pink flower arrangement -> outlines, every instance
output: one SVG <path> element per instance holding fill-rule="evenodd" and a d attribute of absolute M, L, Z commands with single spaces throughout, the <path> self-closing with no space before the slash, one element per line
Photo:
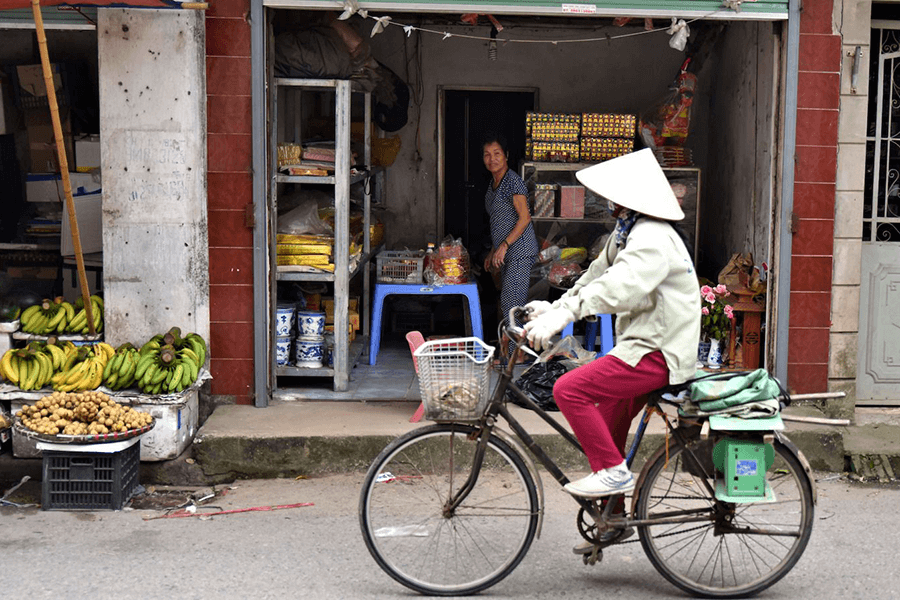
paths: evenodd
<path fill-rule="evenodd" d="M 730 320 L 734 319 L 733 307 L 725 302 L 724 298 L 731 294 L 723 283 L 713 287 L 706 285 L 701 286 L 700 290 L 702 301 L 701 331 L 703 339 L 715 339 L 724 340 L 730 332 Z"/>

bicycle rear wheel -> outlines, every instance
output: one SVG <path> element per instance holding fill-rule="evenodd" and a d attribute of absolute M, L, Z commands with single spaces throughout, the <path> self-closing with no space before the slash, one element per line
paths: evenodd
<path fill-rule="evenodd" d="M 488 442 L 483 464 L 474 487 L 453 512 L 446 511 L 447 501 L 466 481 L 472 468 L 477 441 L 468 438 L 474 427 L 454 424 L 439 424 L 418 429 L 400 437 L 383 450 L 370 467 L 362 488 L 359 511 L 361 529 L 366 545 L 379 566 L 398 582 L 420 593 L 445 596 L 471 594 L 492 586 L 508 575 L 524 557 L 536 534 L 539 504 L 534 480 L 519 454 L 500 439 L 492 435 Z"/>
<path fill-rule="evenodd" d="M 670 582 L 691 594 L 716 598 L 742 598 L 756 594 L 777 582 L 797 563 L 807 544 L 812 530 L 814 506 L 811 481 L 798 458 L 781 442 L 775 441 L 775 463 L 767 472 L 767 482 L 774 492 L 775 502 L 723 503 L 711 496 L 683 448 L 671 449 L 668 458 L 662 447 L 650 460 L 635 509 L 635 517 L 640 520 L 690 514 L 706 518 L 699 522 L 659 524 L 639 527 L 640 541 L 651 563 Z"/>

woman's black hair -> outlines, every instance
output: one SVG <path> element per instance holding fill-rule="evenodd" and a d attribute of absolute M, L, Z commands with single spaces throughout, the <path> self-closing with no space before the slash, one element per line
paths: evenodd
<path fill-rule="evenodd" d="M 483 148 L 488 145 L 496 142 L 501 148 L 505 154 L 508 154 L 508 142 L 505 136 L 499 132 L 491 131 L 486 134 L 483 138 L 481 147 Z"/>

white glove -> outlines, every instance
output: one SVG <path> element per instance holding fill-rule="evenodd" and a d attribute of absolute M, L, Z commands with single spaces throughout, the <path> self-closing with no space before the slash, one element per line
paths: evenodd
<path fill-rule="evenodd" d="M 524 308 L 530 310 L 526 317 L 526 321 L 531 321 L 551 309 L 551 303 L 543 300 L 536 300 L 526 304 Z"/>
<path fill-rule="evenodd" d="M 525 324 L 524 328 L 526 336 L 528 340 L 536 350 L 541 350 L 549 347 L 549 339 L 566 327 L 570 323 L 574 322 L 575 318 L 574 314 L 568 309 L 564 308 L 556 308 L 548 311 L 541 315 L 536 319 Z"/>

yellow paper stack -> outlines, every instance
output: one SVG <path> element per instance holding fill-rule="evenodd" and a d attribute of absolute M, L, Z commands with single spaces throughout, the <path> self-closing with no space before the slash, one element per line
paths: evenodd
<path fill-rule="evenodd" d="M 334 273 L 334 266 L 332 257 L 334 241 L 332 237 L 311 235 L 277 234 L 276 243 L 277 265 L 282 266 L 303 266 Z"/>

